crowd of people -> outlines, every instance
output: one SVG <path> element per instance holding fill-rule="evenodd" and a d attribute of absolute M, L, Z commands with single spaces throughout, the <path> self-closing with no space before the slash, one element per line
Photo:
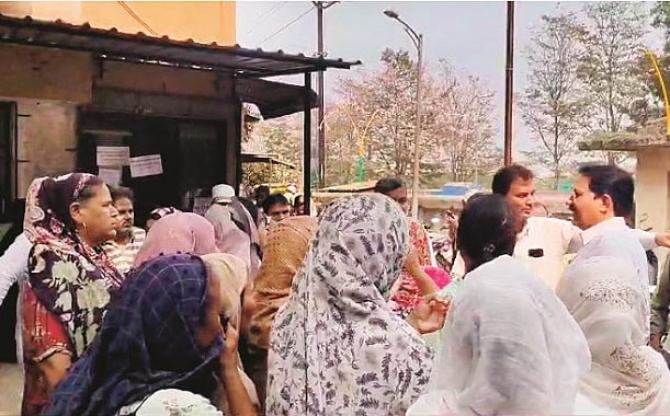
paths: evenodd
<path fill-rule="evenodd" d="M 337 199 L 315 217 L 303 215 L 301 199 L 268 193 L 255 201 L 237 196 L 232 186 L 215 185 L 210 206 L 203 216 L 166 207 L 153 210 L 144 228 L 135 227 L 133 191 L 125 188 L 111 188 L 94 175 L 80 173 L 36 179 L 27 192 L 24 228 L 0 259 L 0 288 L 17 281 L 20 286 L 17 333 L 17 353 L 25 375 L 22 409 L 24 415 L 397 415 L 670 415 L 670 370 L 660 351 L 668 320 L 652 319 L 646 250 L 670 246 L 670 234 L 629 229 L 634 204 L 634 186 L 631 174 L 610 165 L 581 167 L 568 203 L 574 222 L 534 215 L 534 173 L 521 165 L 510 165 L 497 171 L 490 192 L 470 195 L 454 225 L 456 259 L 449 270 L 437 265 L 426 228 L 408 214 L 408 190 L 399 178 L 380 179 L 372 193 Z"/>

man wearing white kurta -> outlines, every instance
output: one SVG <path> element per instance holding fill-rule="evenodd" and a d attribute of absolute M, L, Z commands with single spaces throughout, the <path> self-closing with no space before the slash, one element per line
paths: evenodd
<path fill-rule="evenodd" d="M 514 258 L 519 260 L 536 276 L 545 282 L 550 288 L 555 289 L 559 282 L 563 273 L 565 263 L 564 258 L 566 254 L 576 253 L 583 244 L 581 230 L 568 221 L 552 218 L 531 216 L 535 202 L 535 183 L 533 173 L 528 169 L 520 165 L 512 165 L 500 169 L 493 178 L 492 192 L 504 196 L 507 202 L 518 211 L 520 223 L 519 227 L 520 231 L 514 253 Z M 657 234 L 634 229 L 633 233 L 645 250 L 653 249 L 659 246 L 670 247 L 670 234 Z M 459 254 L 452 269 L 453 274 L 462 276 L 464 272 L 464 266 Z"/>
<path fill-rule="evenodd" d="M 22 303 L 21 288 L 22 282 L 28 279 L 28 258 L 32 245 L 24 233 L 21 233 L 7 249 L 4 254 L 0 257 L 0 306 L 9 290 L 14 283 L 18 283 L 19 289 L 19 295 L 17 301 L 16 315 L 17 319 L 15 333 L 17 362 L 23 367 L 22 332 L 21 307 Z"/>
<path fill-rule="evenodd" d="M 574 222 L 582 231 L 583 246 L 566 270 L 556 292 L 586 336 L 592 356 L 591 370 L 582 380 L 574 413 L 580 415 L 595 414 L 657 415 L 670 413 L 670 371 L 661 355 L 648 346 L 650 317 L 647 260 L 642 246 L 623 221 L 633 210 L 634 183 L 631 175 L 613 166 L 588 166 L 581 169 L 568 205 L 574 214 Z"/>

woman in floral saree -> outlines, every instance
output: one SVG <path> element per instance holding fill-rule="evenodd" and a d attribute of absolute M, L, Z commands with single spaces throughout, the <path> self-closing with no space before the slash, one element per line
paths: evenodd
<path fill-rule="evenodd" d="M 404 266 L 401 274 L 391 290 L 392 308 L 402 316 L 406 316 L 417 307 L 423 297 L 434 293 L 437 289 L 436 285 L 423 270 L 424 267 L 432 266 L 431 242 L 428 233 L 420 222 L 408 216 L 406 218 L 411 249 L 411 253 Z M 409 200 L 406 186 L 401 179 L 392 177 L 380 179 L 375 185 L 374 192 L 387 196 L 397 202 L 405 214 L 409 215 Z"/>
<path fill-rule="evenodd" d="M 98 245 L 115 237 L 114 218 L 116 214 L 108 187 L 94 175 L 76 173 L 54 178 L 41 178 L 34 181 L 29 188 L 26 203 L 25 232 L 33 246 L 28 262 L 29 278 L 23 287 L 22 314 L 24 347 L 25 380 L 22 415 L 38 415 L 48 399 L 48 394 L 66 374 L 69 367 L 88 347 L 97 333 L 112 293 L 120 287 L 122 279 Z"/>

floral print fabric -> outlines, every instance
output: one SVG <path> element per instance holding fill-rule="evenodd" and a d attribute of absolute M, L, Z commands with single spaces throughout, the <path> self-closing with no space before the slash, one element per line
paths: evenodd
<path fill-rule="evenodd" d="M 72 356 L 69 338 L 61 322 L 56 315 L 48 311 L 39 301 L 27 282 L 24 282 L 21 294 L 22 298 L 21 302 L 22 336 L 23 341 L 22 345 L 24 350 L 23 355 L 33 359 L 24 363 L 25 379 L 22 408 L 22 415 L 38 415 L 48 399 L 46 381 L 36 363 L 43 361 L 56 353 L 63 353 Z"/>
<path fill-rule="evenodd" d="M 315 238 L 310 245 L 304 268 L 295 279 L 291 296 L 285 306 L 277 314 L 272 328 L 266 410 L 268 415 L 390 415 L 401 415 L 422 392 L 429 378 L 429 370 L 432 363 L 432 353 L 416 331 L 392 312 L 387 304 L 390 289 L 400 273 L 408 248 L 408 235 L 405 217 L 395 202 L 380 194 L 341 199 L 330 206 L 322 215 Z"/>
<path fill-rule="evenodd" d="M 57 352 L 69 354 L 73 360 L 79 357 L 92 341 L 98 331 L 112 292 L 120 286 L 122 279 L 101 249 L 91 247 L 78 238 L 69 215 L 69 206 L 78 199 L 82 191 L 90 184 L 102 183 L 94 175 L 76 173 L 54 178 L 42 178 L 34 180 L 29 188 L 26 201 L 25 234 L 33 245 L 28 262 L 29 279 L 24 289 L 23 324 L 25 377 L 24 414 L 37 414 L 47 398 L 46 384 L 37 365 Z"/>
<path fill-rule="evenodd" d="M 111 298 L 110 292 L 121 286 L 122 278 L 101 249 L 90 247 L 76 235 L 69 216 L 69 206 L 78 199 L 81 192 L 86 186 L 98 180 L 94 175 L 76 173 L 54 179 L 50 178 L 37 179 L 31 185 L 28 192 L 26 204 L 27 208 L 24 228 L 29 239 L 34 245 L 30 255 L 28 265 L 30 286 L 46 309 L 55 314 L 62 322 L 70 338 L 74 356 L 78 357 L 90 343 L 98 331 L 105 309 Z"/>
<path fill-rule="evenodd" d="M 401 279 L 399 288 L 392 298 L 395 308 L 403 314 L 407 314 L 413 310 L 421 300 L 423 295 L 413 276 L 404 268 L 400 278 Z M 430 240 L 427 232 L 421 223 L 414 219 L 408 218 L 410 244 L 416 252 L 420 265 L 426 267 L 431 265 L 430 244 Z"/>

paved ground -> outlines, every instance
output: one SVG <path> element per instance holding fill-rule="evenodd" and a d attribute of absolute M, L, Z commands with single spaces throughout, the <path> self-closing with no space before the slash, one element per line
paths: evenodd
<path fill-rule="evenodd" d="M 16 416 L 20 415 L 21 401 L 21 396 L 23 388 L 23 378 L 19 364 L 10 364 L 0 362 L 0 416 Z"/>

